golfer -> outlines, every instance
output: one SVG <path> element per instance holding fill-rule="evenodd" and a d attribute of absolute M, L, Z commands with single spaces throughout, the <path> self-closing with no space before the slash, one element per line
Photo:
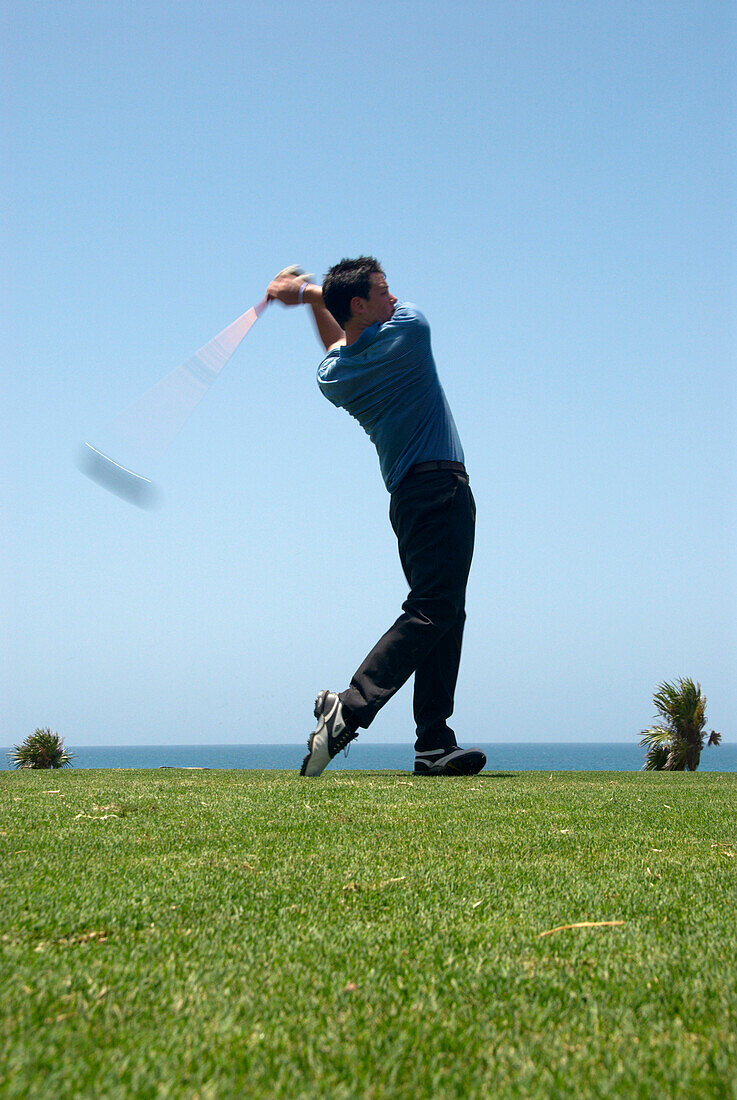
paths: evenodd
<path fill-rule="evenodd" d="M 427 320 L 412 303 L 400 303 L 390 291 L 384 271 L 373 257 L 342 260 L 328 271 L 321 288 L 286 269 L 270 283 L 266 295 L 289 306 L 309 304 L 326 354 L 317 371 L 318 386 L 330 402 L 346 410 L 360 423 L 376 447 L 383 479 L 391 496 L 390 520 L 398 541 L 400 559 L 410 590 L 399 618 L 378 641 L 342 692 L 320 691 L 315 704 L 316 729 L 310 736 L 300 775 L 319 776 L 332 758 L 370 724 L 380 709 L 414 673 L 415 775 L 471 775 L 481 771 L 487 760 L 479 748 L 461 749 L 447 720 L 452 716 L 465 619 L 465 594 L 474 545 L 475 507 L 458 432 L 436 372 Z"/>

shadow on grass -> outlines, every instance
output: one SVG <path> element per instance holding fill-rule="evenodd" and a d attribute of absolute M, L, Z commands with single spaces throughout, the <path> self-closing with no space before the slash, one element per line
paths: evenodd
<path fill-rule="evenodd" d="M 410 770 L 386 769 L 375 769 L 377 770 L 341 768 L 330 773 L 331 777 L 349 776 L 354 780 L 359 777 L 374 778 L 393 778 L 410 779 L 429 782 L 438 780 L 452 781 L 465 780 L 469 781 L 483 779 L 487 780 L 502 779 L 512 779 L 519 778 L 520 773 L 507 773 L 488 771 L 482 771 L 474 775 L 437 775 L 429 774 L 419 775 Z"/>
<path fill-rule="evenodd" d="M 418 775 L 410 771 L 405 772 L 396 772 L 397 775 L 407 775 L 414 779 L 427 780 L 444 780 L 449 781 L 465 780 L 469 781 L 483 779 L 487 780 L 500 779 L 510 779 L 519 777 L 519 773 L 505 773 L 489 771 L 482 771 L 473 775 Z"/>
<path fill-rule="evenodd" d="M 504 773 L 485 770 L 473 775 L 432 775 L 418 776 L 411 772 L 409 774 L 414 778 L 429 779 L 462 780 L 480 780 L 513 779 L 519 777 L 519 773 Z"/>

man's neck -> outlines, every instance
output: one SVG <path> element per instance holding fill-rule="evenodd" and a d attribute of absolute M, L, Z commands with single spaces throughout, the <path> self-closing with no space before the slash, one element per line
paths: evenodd
<path fill-rule="evenodd" d="M 351 318 L 346 324 L 344 329 L 346 340 L 346 346 L 350 346 L 357 341 L 365 330 L 377 322 L 366 322 L 359 318 Z"/>

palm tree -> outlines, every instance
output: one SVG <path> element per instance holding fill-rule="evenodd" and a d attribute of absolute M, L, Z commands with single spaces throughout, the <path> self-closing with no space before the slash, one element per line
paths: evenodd
<path fill-rule="evenodd" d="M 663 723 L 642 731 L 640 745 L 646 748 L 644 770 L 696 771 L 704 745 L 706 718 L 706 699 L 701 690 L 701 686 L 690 679 L 681 679 L 672 684 L 667 682 L 660 684 L 652 700 Z M 722 735 L 712 730 L 707 745 L 719 745 Z"/>
<path fill-rule="evenodd" d="M 7 754 L 14 768 L 31 769 L 54 769 L 72 767 L 73 755 L 64 748 L 63 740 L 58 733 L 52 732 L 49 728 L 35 729 L 33 734 L 29 735 L 21 745 L 15 747 Z"/>

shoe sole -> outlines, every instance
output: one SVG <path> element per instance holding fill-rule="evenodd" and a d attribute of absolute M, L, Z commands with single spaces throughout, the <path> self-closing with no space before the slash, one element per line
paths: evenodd
<path fill-rule="evenodd" d="M 305 776 L 306 774 L 307 767 L 312 755 L 312 747 L 313 735 L 311 734 L 308 740 L 308 753 L 304 758 L 299 772 L 300 776 Z"/>
<path fill-rule="evenodd" d="M 308 752 L 304 759 L 299 772 L 300 776 L 305 777 L 308 765 L 312 757 L 314 739 L 320 728 L 320 720 L 323 716 L 325 698 L 330 693 L 326 690 L 318 692 L 313 713 L 318 722 L 318 727 L 309 736 L 307 745 Z M 315 778 L 321 775 L 329 761 L 326 764 L 316 776 L 309 776 Z"/>

